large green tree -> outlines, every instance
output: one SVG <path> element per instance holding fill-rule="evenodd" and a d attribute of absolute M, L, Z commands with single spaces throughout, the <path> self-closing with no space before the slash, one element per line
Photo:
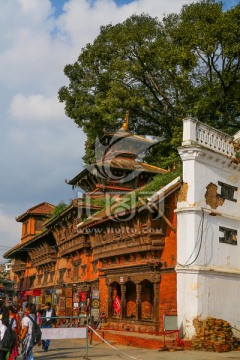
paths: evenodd
<path fill-rule="evenodd" d="M 66 114 L 75 121 L 78 126 L 83 128 L 87 136 L 85 162 L 91 161 L 90 149 L 96 137 L 102 135 L 104 129 L 118 130 L 126 110 L 130 110 L 130 128 L 140 134 L 164 136 L 166 140 L 151 150 L 149 156 L 155 164 L 165 166 L 175 158 L 177 148 L 180 144 L 183 118 L 190 115 L 217 128 L 234 133 L 239 128 L 240 98 L 240 4 L 224 13 L 221 3 L 210 0 L 205 0 L 194 4 L 184 6 L 179 14 L 170 14 L 161 21 L 145 14 L 132 16 L 122 23 L 101 27 L 99 35 L 92 44 L 87 44 L 74 64 L 65 66 L 64 71 L 70 82 L 59 90 L 59 100 L 65 103 Z"/>

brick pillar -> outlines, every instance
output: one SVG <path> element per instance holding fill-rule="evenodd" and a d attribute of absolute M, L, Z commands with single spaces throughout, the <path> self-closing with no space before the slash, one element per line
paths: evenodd
<path fill-rule="evenodd" d="M 142 285 L 140 284 L 136 284 L 136 320 L 139 320 L 141 317 L 141 291 Z"/>
<path fill-rule="evenodd" d="M 112 317 L 113 308 L 112 293 L 112 288 L 109 284 L 108 287 L 108 311 L 107 316 L 108 318 Z"/>
<path fill-rule="evenodd" d="M 127 285 L 121 284 L 121 311 L 120 318 L 122 319 L 126 317 L 126 286 Z"/>
<path fill-rule="evenodd" d="M 153 285 L 154 292 L 153 309 L 153 321 L 155 322 L 159 322 L 159 299 L 160 301 L 159 296 L 159 282 L 154 282 Z"/>

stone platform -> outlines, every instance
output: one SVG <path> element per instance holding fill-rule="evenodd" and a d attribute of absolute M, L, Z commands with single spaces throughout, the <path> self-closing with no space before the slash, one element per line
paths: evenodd
<path fill-rule="evenodd" d="M 142 333 L 118 331 L 114 330 L 102 330 L 94 330 L 100 335 L 101 339 L 93 332 L 93 341 L 102 342 L 101 338 L 103 339 L 111 344 L 131 346 L 149 349 L 156 349 L 160 350 L 166 345 L 167 347 L 172 348 L 179 348 L 180 344 L 176 341 L 177 333 L 169 334 L 165 336 L 165 344 L 164 343 L 164 335 L 160 334 L 154 335 L 155 334 Z M 184 348 L 188 350 L 191 346 L 191 341 L 184 341 Z"/>

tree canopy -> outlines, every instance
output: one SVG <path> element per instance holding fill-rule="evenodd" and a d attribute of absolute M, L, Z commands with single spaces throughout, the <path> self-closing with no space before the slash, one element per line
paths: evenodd
<path fill-rule="evenodd" d="M 74 64 L 65 66 L 64 72 L 69 79 L 69 85 L 59 89 L 59 100 L 65 103 L 65 111 L 87 135 L 85 162 L 91 161 L 90 149 L 97 136 L 101 137 L 105 129 L 118 130 L 127 109 L 130 113 L 130 129 L 140 134 L 164 136 L 166 140 L 150 150 L 148 159 L 157 165 L 165 166 L 175 158 L 182 134 L 182 118 L 191 115 L 206 123 L 229 133 L 234 133 L 239 129 L 240 99 L 240 4 L 224 12 L 221 3 L 211 0 L 202 0 L 197 3 L 183 6 L 180 13 L 167 15 L 161 21 L 146 14 L 132 16 L 122 23 L 101 27 L 99 35 L 92 44 L 87 44 Z"/>

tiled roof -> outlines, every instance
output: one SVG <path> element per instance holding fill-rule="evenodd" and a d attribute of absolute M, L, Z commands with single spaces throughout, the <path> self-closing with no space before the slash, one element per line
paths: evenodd
<path fill-rule="evenodd" d="M 39 234 L 24 242 L 19 243 L 16 245 L 3 255 L 3 257 L 7 259 L 11 258 L 13 254 L 19 251 L 30 244 L 40 239 L 45 236 L 50 234 L 51 232 L 50 230 L 46 230 Z"/>
<path fill-rule="evenodd" d="M 46 202 L 43 202 L 39 204 L 34 206 L 29 209 L 24 213 L 20 215 L 16 218 L 16 221 L 21 222 L 31 215 L 35 215 L 33 216 L 40 215 L 50 215 L 52 212 L 55 206 L 51 204 Z"/>

